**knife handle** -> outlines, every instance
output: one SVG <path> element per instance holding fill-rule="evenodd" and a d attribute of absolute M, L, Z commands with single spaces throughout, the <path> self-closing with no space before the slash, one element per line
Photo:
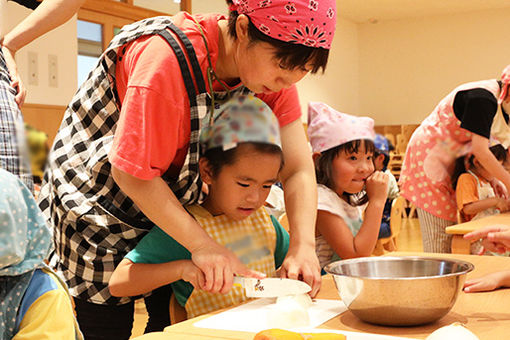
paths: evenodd
<path fill-rule="evenodd" d="M 243 287 L 245 286 L 244 277 L 240 276 L 234 276 L 233 283 L 234 286 L 238 286 Z"/>

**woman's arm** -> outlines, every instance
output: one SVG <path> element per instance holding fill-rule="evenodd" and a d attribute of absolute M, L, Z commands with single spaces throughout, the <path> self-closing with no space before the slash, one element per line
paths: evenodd
<path fill-rule="evenodd" d="M 126 195 L 127 194 L 149 219 L 192 253 L 192 262 L 202 270 L 205 276 L 205 283 L 201 288 L 207 291 L 225 293 L 232 288 L 234 274 L 243 276 L 260 278 L 265 275 L 249 269 L 240 262 L 236 255 L 226 248 L 220 245 L 211 238 L 186 211 L 168 186 L 161 177 L 156 177 L 150 180 L 141 180 L 112 166 L 112 177 Z"/>
<path fill-rule="evenodd" d="M 86 1 L 84 0 L 44 0 L 35 10 L 9 32 L 4 37 L 2 44 L 14 53 L 35 39 L 57 27 L 69 20 L 77 11 L 80 6 Z"/>
<path fill-rule="evenodd" d="M 16 52 L 21 48 L 40 36 L 57 27 L 64 23 L 72 17 L 85 0 L 45 0 L 29 15 L 9 32 L 0 41 L 9 71 L 11 78 L 11 86 L 17 89 L 16 101 L 20 107 L 24 101 L 26 94 L 26 90 L 23 85 L 18 74 L 14 58 Z"/>
<path fill-rule="evenodd" d="M 280 175 L 284 190 L 285 205 L 290 227 L 290 243 L 288 252 L 281 269 L 281 276 L 297 279 L 301 276 L 312 288 L 311 295 L 315 296 L 319 289 L 321 281 L 319 261 L 315 253 L 315 225 L 317 201 L 317 192 L 314 169 L 311 153 L 301 121 L 299 119 L 280 128 L 285 165 Z"/>
<path fill-rule="evenodd" d="M 191 260 L 180 260 L 157 264 L 134 263 L 128 259 L 123 259 L 112 274 L 109 283 L 109 289 L 111 294 L 118 297 L 139 295 L 147 293 L 155 289 L 182 279 L 190 283 L 196 288 L 201 287 L 204 282 L 204 278 L 203 274 L 199 268 L 195 266 Z"/>
<path fill-rule="evenodd" d="M 473 133 L 472 140 L 472 151 L 474 155 L 477 159 L 489 173 L 504 183 L 506 187 L 510 193 L 510 173 L 505 170 L 489 149 L 489 140 L 482 136 Z"/>

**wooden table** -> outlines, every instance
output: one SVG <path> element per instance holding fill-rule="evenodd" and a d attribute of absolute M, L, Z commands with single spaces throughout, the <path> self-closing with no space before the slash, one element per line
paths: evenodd
<path fill-rule="evenodd" d="M 452 253 L 457 254 L 470 254 L 470 247 L 471 241 L 463 239 L 463 235 L 468 233 L 479 229 L 483 227 L 492 225 L 501 224 L 510 226 L 510 212 L 495 215 L 455 225 L 446 228 L 446 234 L 453 234 L 452 245 L 451 249 Z"/>
<path fill-rule="evenodd" d="M 446 316 L 432 324 L 414 327 L 387 327 L 374 325 L 363 322 L 348 311 L 334 318 L 323 324 L 319 328 L 373 333 L 421 339 L 425 339 L 431 332 L 440 327 L 456 322 L 462 322 L 482 340 L 497 340 L 510 338 L 510 289 L 501 289 L 491 292 L 466 294 L 461 292 L 454 307 Z M 208 317 L 208 314 L 200 317 L 192 319 L 167 327 L 164 332 L 153 333 L 137 338 L 137 340 L 158 340 L 181 339 L 191 340 L 200 339 L 253 339 L 254 333 L 246 332 L 206 329 L 194 327 L 194 323 L 200 319 Z M 502 257 L 449 254 L 425 254 L 429 256 L 455 258 L 469 261 L 475 265 L 475 270 L 468 274 L 468 278 L 474 278 L 499 270 L 510 270 L 510 258 Z M 318 298 L 327 299 L 338 299 L 338 295 L 331 276 L 325 276 Z M 424 253 L 411 253 L 398 252 L 387 254 L 396 256 L 415 255 L 424 256 Z"/>

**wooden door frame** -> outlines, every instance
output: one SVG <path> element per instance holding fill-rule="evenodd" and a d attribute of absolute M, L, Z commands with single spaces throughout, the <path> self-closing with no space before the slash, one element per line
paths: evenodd
<path fill-rule="evenodd" d="M 128 2 L 121 2 L 109 0 L 87 0 L 81 7 L 81 9 L 85 9 L 100 13 L 106 14 L 135 21 L 150 17 L 165 15 L 170 15 L 167 13 L 161 12 L 133 5 L 133 0 L 125 0 Z M 180 5 L 180 10 L 191 13 L 192 7 L 191 0 L 181 0 Z"/>
<path fill-rule="evenodd" d="M 103 25 L 102 36 L 103 45 L 102 47 L 104 51 L 114 35 L 113 32 L 114 27 L 121 27 L 132 22 L 144 19 L 149 17 L 162 16 L 166 16 L 170 14 L 135 6 L 133 4 L 133 0 L 125 0 L 125 2 L 121 2 L 109 0 L 87 0 L 81 7 L 78 13 L 78 19 L 96 23 Z M 181 11 L 186 11 L 191 14 L 191 0 L 181 0 L 180 7 Z"/>

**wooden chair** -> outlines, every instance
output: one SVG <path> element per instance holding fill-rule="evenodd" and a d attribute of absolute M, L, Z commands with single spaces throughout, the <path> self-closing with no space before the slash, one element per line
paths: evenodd
<path fill-rule="evenodd" d="M 187 320 L 187 313 L 184 307 L 181 306 L 177 301 L 175 294 L 172 293 L 170 301 L 169 309 L 170 313 L 170 319 L 171 325 Z"/>
<path fill-rule="evenodd" d="M 387 167 L 390 171 L 395 177 L 398 182 L 399 179 L 401 170 L 404 158 L 404 154 L 396 153 L 397 152 L 393 152 L 391 153 L 390 154 L 390 159 Z"/>
<path fill-rule="evenodd" d="M 396 137 L 396 142 L 395 149 L 396 153 L 405 155 L 407 147 L 408 142 L 403 134 L 398 134 Z"/>
<path fill-rule="evenodd" d="M 286 213 L 283 213 L 279 218 L 278 220 L 281 226 L 288 232 L 289 232 L 289 223 L 288 218 Z"/>
<path fill-rule="evenodd" d="M 416 129 L 419 125 L 417 124 L 407 124 L 401 126 L 401 132 L 407 142 L 409 142 L 410 139 L 412 135 Z"/>
<path fill-rule="evenodd" d="M 411 202 L 408 202 L 408 206 L 410 209 L 410 211 L 407 217 L 409 218 L 413 218 L 416 214 L 416 218 L 417 216 L 418 218 L 416 210 L 416 206 Z"/>
<path fill-rule="evenodd" d="M 394 146 L 395 146 L 395 139 L 394 135 L 390 133 L 386 133 L 385 135 L 384 133 L 384 137 L 386 137 L 390 143 Z"/>
<path fill-rule="evenodd" d="M 457 220 L 457 224 L 458 224 L 462 223 L 467 222 L 463 219 L 461 211 L 457 209 L 457 217 L 456 215 Z"/>
<path fill-rule="evenodd" d="M 383 255 L 387 251 L 395 251 L 398 249 L 398 245 L 397 240 L 400 233 L 401 228 L 403 220 L 403 214 L 405 209 L 405 205 L 406 201 L 404 197 L 399 196 L 392 202 L 392 206 L 390 216 L 390 227 L 391 235 L 388 237 L 379 239 L 374 250 L 373 255 Z"/>

